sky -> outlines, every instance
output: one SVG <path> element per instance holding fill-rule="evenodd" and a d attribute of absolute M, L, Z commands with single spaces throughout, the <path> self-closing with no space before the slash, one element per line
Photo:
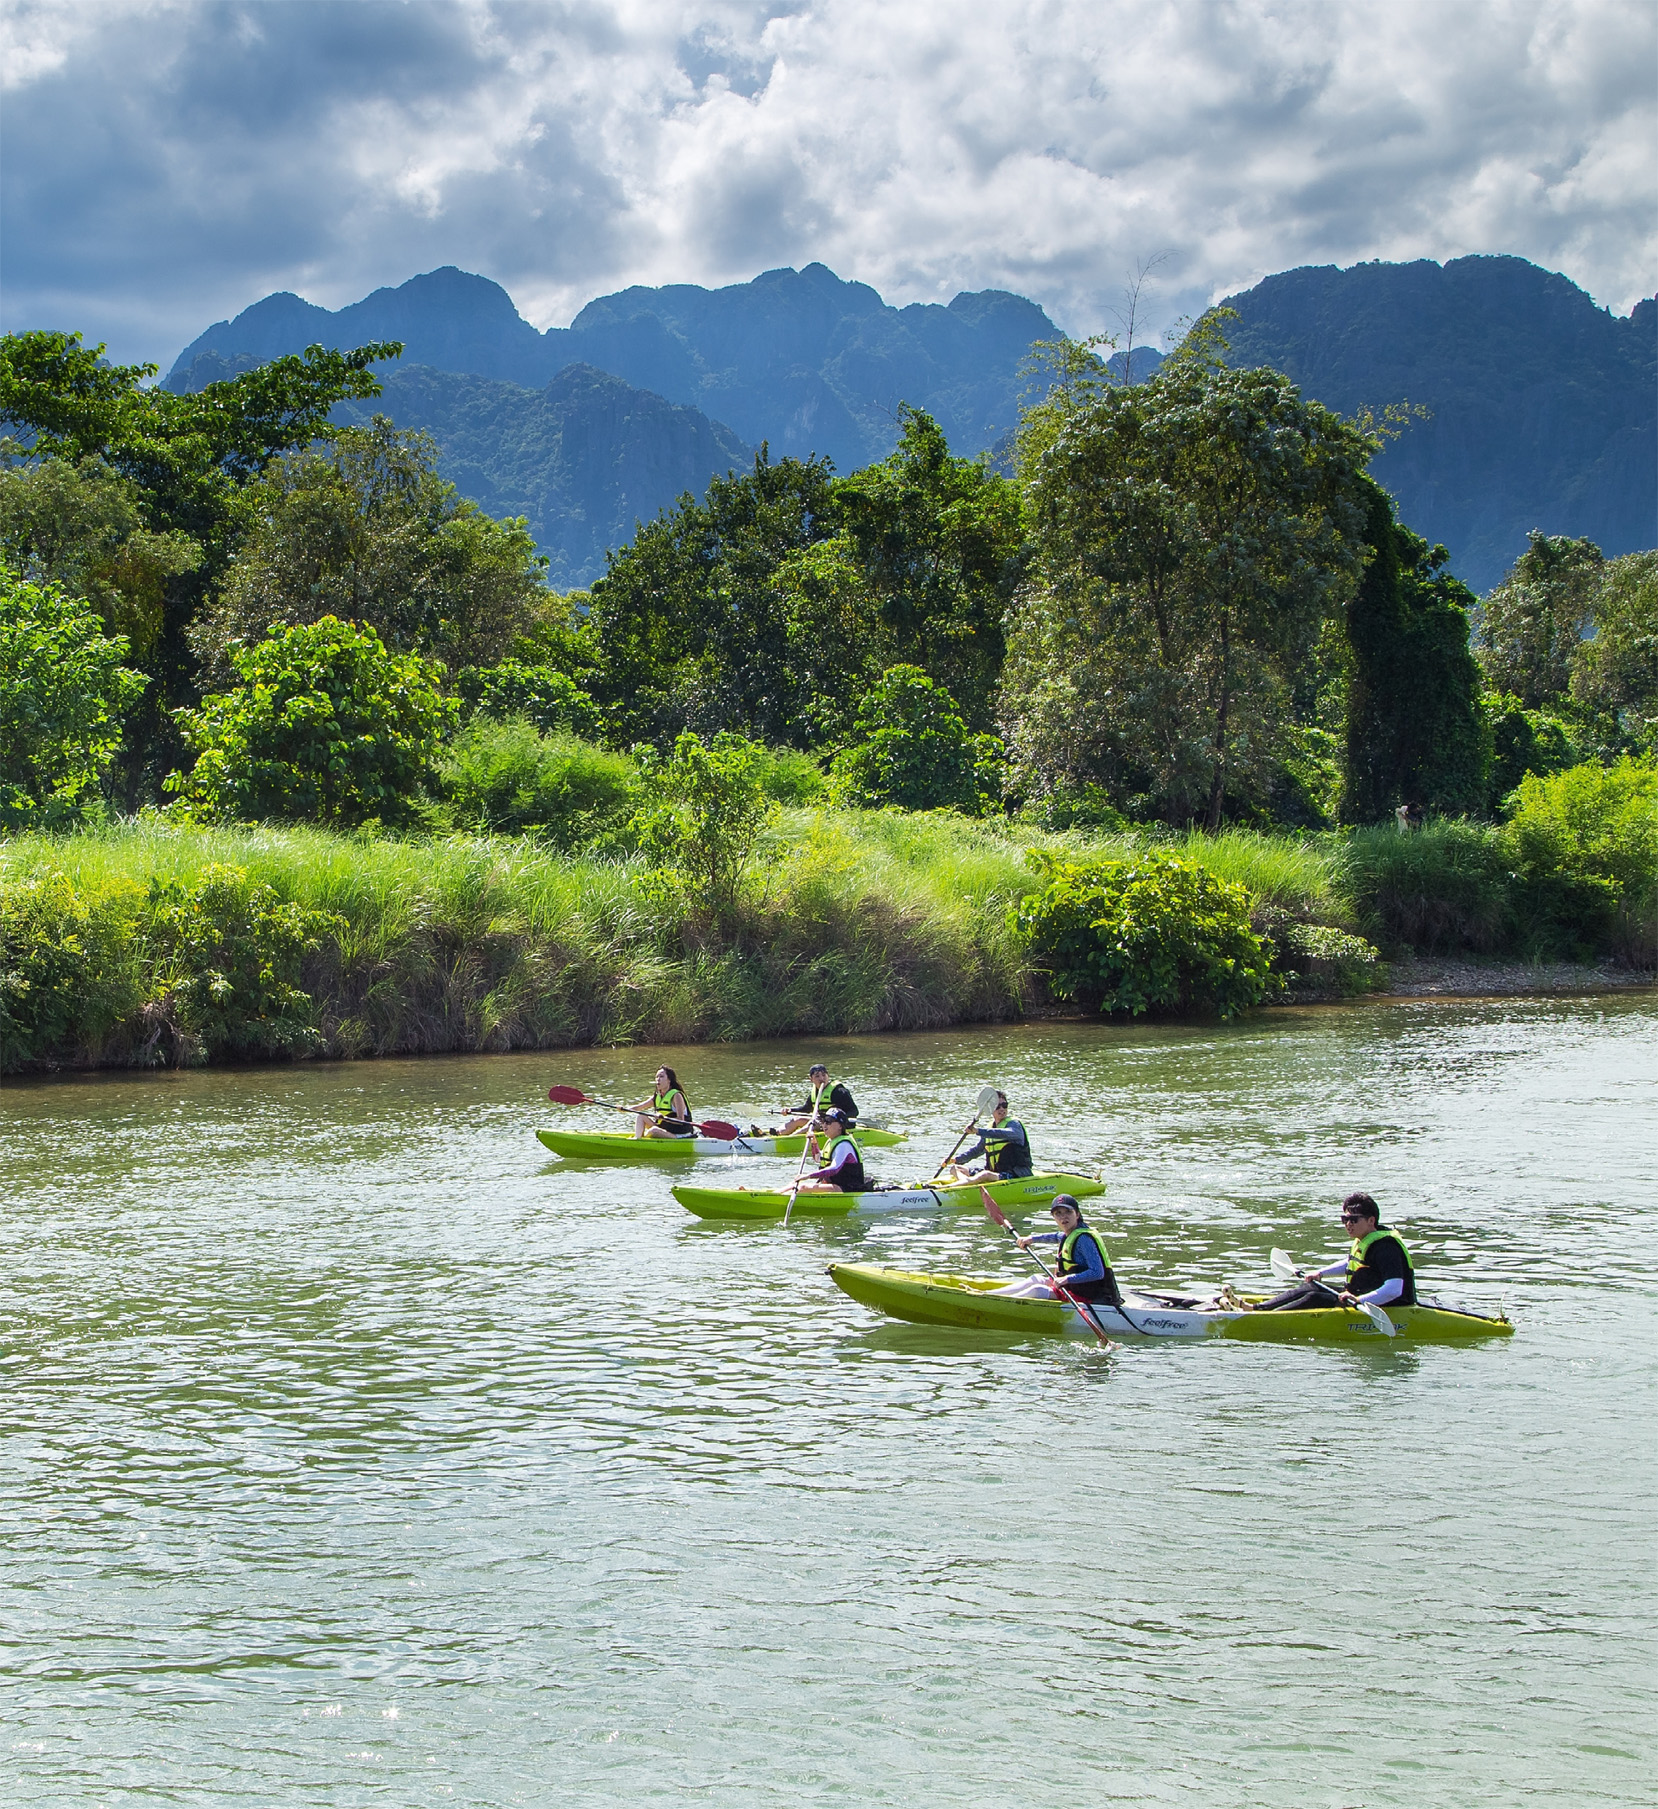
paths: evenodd
<path fill-rule="evenodd" d="M 996 286 L 1033 297 L 1070 333 L 1118 330 L 1127 287 L 1144 268 L 1139 339 L 1272 272 L 1300 265 L 1513 252 L 1566 275 L 1620 315 L 1658 286 L 1658 4 L 1644 0 L 828 0 L 791 5 L 662 0 L 264 0 L 254 5 L 168 0 L 0 0 L 0 326 L 79 329 L 121 361 L 169 361 L 202 328 L 281 288 L 331 308 L 446 263 L 495 278 L 537 326 L 565 325 L 588 299 L 632 283 L 743 281 L 766 269 L 818 260 L 899 304 Z"/>

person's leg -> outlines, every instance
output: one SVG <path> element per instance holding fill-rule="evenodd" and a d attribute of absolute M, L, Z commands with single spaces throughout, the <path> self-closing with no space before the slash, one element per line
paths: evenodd
<path fill-rule="evenodd" d="M 988 1291 L 994 1295 L 1011 1298 L 1035 1298 L 1050 1299 L 1054 1297 L 1046 1279 L 1039 1276 L 1034 1276 L 1026 1280 Z"/>
<path fill-rule="evenodd" d="M 641 1138 L 648 1134 L 649 1121 L 643 1113 L 635 1115 L 635 1128 L 633 1134 L 635 1138 Z"/>
<path fill-rule="evenodd" d="M 1278 1295 L 1260 1303 L 1254 1310 L 1263 1311 L 1308 1310 L 1333 1307 L 1338 1303 L 1336 1293 L 1322 1284 L 1304 1281 Z"/>

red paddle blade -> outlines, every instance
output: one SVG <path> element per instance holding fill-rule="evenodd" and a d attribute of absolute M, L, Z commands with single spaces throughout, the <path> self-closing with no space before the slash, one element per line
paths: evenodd
<path fill-rule="evenodd" d="M 698 1128 L 702 1134 L 710 1138 L 725 1140 L 735 1140 L 741 1136 L 740 1128 L 736 1125 L 725 1121 L 709 1120 L 699 1123 Z"/>
<path fill-rule="evenodd" d="M 548 1098 L 555 1103 L 574 1106 L 586 1103 L 588 1097 L 579 1089 L 567 1086 L 553 1086 L 548 1089 Z"/>
<path fill-rule="evenodd" d="M 998 1206 L 986 1187 L 981 1186 L 980 1191 L 985 1211 L 992 1220 L 1004 1229 L 1011 1229 L 1008 1219 Z"/>

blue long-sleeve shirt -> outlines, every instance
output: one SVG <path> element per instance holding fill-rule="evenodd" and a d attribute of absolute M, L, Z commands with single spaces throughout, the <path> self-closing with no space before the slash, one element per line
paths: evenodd
<path fill-rule="evenodd" d="M 1094 1282 L 1103 1282 L 1107 1273 L 1103 1259 L 1102 1246 L 1090 1227 L 1083 1226 L 1088 1236 L 1078 1240 L 1073 1253 L 1084 1262 L 1084 1266 L 1063 1277 L 1064 1284 L 1068 1287 L 1082 1286 Z M 1061 1244 L 1067 1234 L 1055 1231 L 1035 1234 L 1030 1237 L 1030 1243 Z"/>

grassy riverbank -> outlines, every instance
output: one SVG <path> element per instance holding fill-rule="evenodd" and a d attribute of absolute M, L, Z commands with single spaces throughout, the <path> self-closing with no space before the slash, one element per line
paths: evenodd
<path fill-rule="evenodd" d="M 735 919 L 716 930 L 653 908 L 640 858 L 565 854 L 531 838 L 342 836 L 305 828 L 206 829 L 151 818 L 69 837 L 20 837 L 0 844 L 0 1020 L 5 1068 L 461 1051 L 916 1028 L 1011 1019 L 1046 1002 L 1044 983 L 1009 920 L 1009 907 L 1037 884 L 1026 855 L 1033 847 L 1078 856 L 1134 856 L 1148 837 L 1051 834 L 1003 820 L 975 823 L 947 813 L 785 811 Z M 1378 971 L 1335 932 L 1360 932 L 1392 948 L 1502 955 L 1525 929 L 1523 899 L 1488 830 L 1450 823 L 1411 839 L 1382 831 L 1300 840 L 1237 831 L 1156 841 L 1248 891 L 1257 925 L 1276 939 L 1280 966 L 1353 990 L 1372 983 Z"/>

